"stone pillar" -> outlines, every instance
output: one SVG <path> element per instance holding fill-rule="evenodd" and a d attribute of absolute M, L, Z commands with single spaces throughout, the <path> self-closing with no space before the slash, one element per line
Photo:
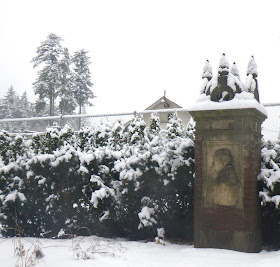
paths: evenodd
<path fill-rule="evenodd" d="M 217 248 L 228 249 L 247 252 L 259 252 L 261 249 L 261 224 L 260 201 L 258 197 L 258 193 L 257 176 L 260 172 L 261 150 L 261 123 L 265 120 L 266 116 L 261 112 L 254 108 L 239 109 L 202 110 L 190 112 L 196 121 L 195 160 L 195 200 L 194 223 L 194 246 L 197 248 Z"/>

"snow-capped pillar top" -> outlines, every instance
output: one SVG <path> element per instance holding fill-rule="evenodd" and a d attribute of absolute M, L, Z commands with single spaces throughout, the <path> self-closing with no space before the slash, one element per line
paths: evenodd
<path fill-rule="evenodd" d="M 259 102 L 259 95 L 258 86 L 257 75 L 258 77 L 257 65 L 254 59 L 254 56 L 252 55 L 249 61 L 247 70 L 246 75 L 247 73 L 247 77 L 245 85 L 245 90 L 254 94 L 255 99 Z"/>
<path fill-rule="evenodd" d="M 249 61 L 246 74 L 247 74 L 247 76 L 251 74 L 252 74 L 254 79 L 255 78 L 258 76 L 257 65 L 254 59 L 254 56 L 252 55 Z"/>
<path fill-rule="evenodd" d="M 203 82 L 202 86 L 201 84 L 201 88 L 200 90 L 201 94 L 205 94 L 206 90 L 206 87 L 209 81 L 213 78 L 212 69 L 211 64 L 210 66 L 209 60 L 206 60 L 203 70 L 202 76 Z"/>
<path fill-rule="evenodd" d="M 236 93 L 237 95 L 243 91 L 245 91 L 253 94 L 255 99 L 259 102 L 259 97 L 257 76 L 258 76 L 257 66 L 253 56 L 251 56 L 248 66 L 247 71 L 247 78 L 245 86 L 240 80 L 239 71 L 235 62 L 233 64 L 229 73 L 229 63 L 227 59 L 225 53 L 221 57 L 219 64 L 218 73 L 216 76 L 210 79 L 212 73 L 212 69 L 210 65 L 208 60 L 207 60 L 204 68 L 202 77 L 203 79 L 203 83 L 201 87 L 201 94 L 205 94 L 210 96 L 211 101 L 218 102 L 228 101 L 234 98 Z"/>
<path fill-rule="evenodd" d="M 220 75 L 227 75 L 229 72 L 229 63 L 226 57 L 225 53 L 222 54 L 224 55 L 222 55 L 219 63 L 219 67 L 218 71 Z"/>
<path fill-rule="evenodd" d="M 231 68 L 230 73 L 237 77 L 239 79 L 240 79 L 239 70 L 235 62 L 234 62 Z"/>
<path fill-rule="evenodd" d="M 208 82 L 209 81 L 211 80 L 213 76 L 212 72 L 212 68 L 209 62 L 209 60 L 206 60 L 206 62 L 203 69 L 202 78 L 204 78 L 202 79 L 207 78 Z"/>
<path fill-rule="evenodd" d="M 211 80 L 206 87 L 206 95 L 210 95 L 210 97 L 211 101 L 218 102 L 227 101 L 233 99 L 236 93 L 240 93 L 242 91 L 241 88 L 242 87 L 238 77 L 229 72 L 229 64 L 225 54 L 223 54 L 220 60 L 219 64 L 218 75 Z M 233 69 L 236 75 L 238 72 L 238 70 L 236 66 Z"/>

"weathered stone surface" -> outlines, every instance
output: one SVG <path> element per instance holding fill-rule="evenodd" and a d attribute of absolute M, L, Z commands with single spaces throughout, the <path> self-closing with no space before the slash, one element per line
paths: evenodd
<path fill-rule="evenodd" d="M 258 198 L 257 177 L 260 170 L 261 124 L 265 117 L 262 113 L 255 109 L 239 109 L 234 110 L 192 111 L 191 114 L 196 121 L 196 126 L 195 157 L 196 161 L 195 192 L 195 223 L 194 227 L 195 231 L 195 247 L 208 247 L 229 249 L 248 252 L 257 252 L 261 250 L 260 202 Z"/>
<path fill-rule="evenodd" d="M 242 154 L 242 148 L 237 142 L 227 141 L 204 141 L 202 145 L 203 153 L 203 158 L 206 159 L 203 168 L 203 184 L 202 188 L 203 194 L 203 202 L 205 207 L 232 206 L 241 208 L 243 205 L 243 190 L 240 154 Z"/>
<path fill-rule="evenodd" d="M 196 247 L 203 248 L 220 248 L 233 250 L 245 252 L 250 252 L 252 253 L 261 251 L 260 242 L 261 244 L 261 237 L 260 232 L 255 232 L 233 231 L 226 231 L 208 230 L 204 230 L 199 233 L 200 239 L 198 240 L 199 244 L 196 244 Z"/>
<path fill-rule="evenodd" d="M 237 190 L 238 190 L 236 186 L 231 186 L 223 184 L 219 185 L 213 185 L 207 188 L 204 192 L 205 196 L 204 201 L 204 206 L 206 207 L 227 206 L 236 206 L 238 201 L 238 194 Z"/>

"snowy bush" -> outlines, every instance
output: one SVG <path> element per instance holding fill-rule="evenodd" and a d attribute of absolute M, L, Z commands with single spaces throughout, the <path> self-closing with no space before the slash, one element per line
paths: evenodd
<path fill-rule="evenodd" d="M 193 121 L 185 128 L 175 113 L 171 118 L 166 129 L 160 129 L 158 116 L 153 113 L 149 129 L 145 124 L 142 118 L 138 116 L 126 127 L 119 121 L 112 125 L 106 122 L 93 129 L 85 128 L 75 134 L 69 125 L 62 129 L 48 128 L 44 136 L 34 134 L 30 141 L 19 136 L 12 138 L 8 132 L 0 132 L 0 221 L 3 235 L 13 236 L 16 228 L 30 236 L 57 236 L 61 229 L 81 234 L 89 234 L 78 229 L 89 229 L 91 233 L 104 236 L 119 236 L 134 239 L 153 239 L 157 236 L 160 244 L 163 238 L 192 240 L 193 236 L 194 137 L 195 133 Z M 280 243 L 280 140 L 263 142 L 262 153 L 262 166 L 259 181 L 262 206 L 264 241 L 268 243 Z M 164 238 L 159 235 L 158 228 L 164 234 Z"/>
<path fill-rule="evenodd" d="M 85 128 L 75 134 L 69 125 L 62 129 L 49 128 L 43 137 L 35 133 L 30 141 L 19 136 L 12 138 L 7 131 L 0 132 L 0 222 L 2 226 L 2 235 L 13 236 L 16 229 L 30 236 L 57 236 L 61 229 L 81 234 L 89 234 L 78 229 L 89 229 L 91 233 L 106 236 L 119 236 L 134 239 L 153 239 L 157 236 L 160 244 L 163 238 L 192 240 L 193 236 L 193 192 L 194 170 L 194 122 L 190 121 L 186 129 L 176 114 L 171 117 L 166 129 L 160 129 L 158 116 L 153 113 L 149 129 L 145 124 L 141 116 L 135 117 L 131 124 L 126 127 L 119 121 L 112 125 L 106 122 L 93 129 Z M 259 181 L 262 206 L 264 241 L 268 243 L 280 243 L 280 140 L 263 142 L 262 153 L 262 166 Z M 159 235 L 158 228 L 164 234 L 164 238 Z"/>
<path fill-rule="evenodd" d="M 276 140 L 272 141 L 267 141 L 263 142 L 262 152 L 262 160 L 261 171 L 259 176 L 260 186 L 260 190 L 259 195 L 262 200 L 263 224 L 263 238 L 265 242 L 270 243 L 276 243 L 280 246 L 280 140 Z"/>
<path fill-rule="evenodd" d="M 123 225 L 122 230 L 124 235 L 133 238 L 142 238 L 155 237 L 157 234 L 156 229 L 162 227 L 166 230 L 166 237 L 171 238 L 180 236 L 186 238 L 192 238 L 193 196 L 194 149 L 192 140 L 187 135 L 186 130 L 176 115 L 171 120 L 166 130 L 156 130 L 160 127 L 156 125 L 160 121 L 153 116 L 152 117 L 153 126 L 150 131 L 138 127 L 139 134 L 134 133 L 135 136 L 143 135 L 141 139 L 125 148 L 124 156 L 119 160 L 115 162 L 115 169 L 120 173 L 119 177 L 120 183 L 118 187 L 118 191 L 120 202 L 118 209 L 118 220 Z M 143 125 L 141 118 L 137 118 L 138 125 Z M 140 231 L 134 231 L 137 227 Z"/>
<path fill-rule="evenodd" d="M 171 119 L 166 130 L 160 130 L 158 116 L 153 114 L 150 128 L 147 127 L 141 116 L 136 116 L 126 128 L 120 121 L 112 125 L 106 121 L 93 129 L 85 128 L 75 134 L 69 125 L 60 130 L 56 127 L 48 128 L 42 137 L 35 133 L 30 141 L 19 137 L 12 139 L 7 132 L 0 132 L 1 155 L 0 160 L 0 220 L 3 227 L 2 235 L 13 235 L 13 228 L 19 228 L 26 234 L 30 236 L 38 236 L 42 234 L 56 237 L 62 228 L 74 232 L 86 226 L 91 233 L 106 236 L 120 236 L 138 239 L 143 238 L 156 238 L 158 229 L 163 229 L 167 238 L 180 237 L 186 239 L 192 239 L 194 150 L 192 124 L 187 131 L 175 114 Z"/>

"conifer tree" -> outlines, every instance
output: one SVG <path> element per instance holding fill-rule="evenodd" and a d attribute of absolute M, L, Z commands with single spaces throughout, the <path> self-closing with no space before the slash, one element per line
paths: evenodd
<path fill-rule="evenodd" d="M 1 119 L 5 118 L 5 110 L 6 112 L 4 104 L 4 99 L 0 99 L 0 117 Z"/>
<path fill-rule="evenodd" d="M 111 129 L 111 136 L 109 140 L 109 143 L 111 147 L 117 150 L 120 150 L 125 142 L 126 137 L 127 133 L 125 132 L 125 128 L 121 120 L 118 120 L 118 121 L 114 123 Z"/>
<path fill-rule="evenodd" d="M 78 134 L 77 143 L 77 147 L 79 147 L 82 151 L 86 151 L 90 150 L 90 147 L 91 149 L 94 143 L 95 145 L 95 133 L 94 129 L 87 127 L 83 127 L 83 128 L 79 130 Z"/>
<path fill-rule="evenodd" d="M 129 126 L 128 127 L 128 136 L 129 140 L 128 140 L 130 144 L 134 144 L 143 142 L 143 143 L 145 142 L 148 135 L 147 130 L 146 124 L 144 120 L 142 115 L 137 115 L 131 122 Z"/>
<path fill-rule="evenodd" d="M 34 107 L 34 106 L 28 99 L 27 94 L 25 91 L 20 97 L 14 89 L 12 85 L 8 90 L 4 97 L 5 98 L 0 99 L 0 117 L 1 119 L 10 118 L 26 118 L 30 117 L 35 116 Z M 5 123 L 1 124 L 2 129 L 9 130 L 7 131 L 19 132 L 33 127 L 37 122 L 23 122 L 19 121 L 21 122 Z"/>
<path fill-rule="evenodd" d="M 185 129 L 184 125 L 183 125 L 181 120 L 178 116 L 177 113 L 174 113 L 172 117 L 170 119 L 168 124 L 167 125 L 168 137 L 172 139 L 176 138 L 177 137 L 183 137 L 185 134 Z"/>
<path fill-rule="evenodd" d="M 19 103 L 20 103 L 18 94 L 16 92 L 13 87 L 11 85 L 4 97 L 3 105 L 4 111 L 4 118 L 17 118 L 21 117 L 21 113 L 19 107 Z"/>
<path fill-rule="evenodd" d="M 195 139 L 195 122 L 191 116 L 190 120 L 187 125 L 186 130 L 186 136 L 190 138 L 193 142 Z"/>
<path fill-rule="evenodd" d="M 60 130 L 59 135 L 59 146 L 63 147 L 64 146 L 70 145 L 74 147 L 75 147 L 76 142 L 76 138 L 75 135 L 74 130 L 70 124 L 67 124 Z"/>
<path fill-rule="evenodd" d="M 95 145 L 98 147 L 106 146 L 108 144 L 111 137 L 111 127 L 108 121 L 109 120 L 105 120 L 105 122 L 101 121 L 101 122 L 97 127 L 95 131 Z"/>
<path fill-rule="evenodd" d="M 8 164 L 10 155 L 10 144 L 12 141 L 12 139 L 10 135 L 7 131 L 1 131 L 0 134 L 0 154 L 2 162 L 6 165 Z"/>
<path fill-rule="evenodd" d="M 18 95 L 14 89 L 12 85 L 8 90 L 4 97 L 4 98 L 1 102 L 1 117 L 4 118 L 18 118 L 22 117 L 22 113 L 20 99 Z M 20 123 L 16 122 L 18 123 L 4 123 L 6 124 L 1 127 L 3 127 L 8 131 L 17 132 L 15 131 L 20 131 Z"/>
<path fill-rule="evenodd" d="M 27 96 L 27 92 L 25 91 L 20 98 L 19 105 L 20 103 L 20 108 L 22 113 L 22 117 L 25 118 L 34 116 L 33 108 L 31 102 L 30 103 Z"/>
<path fill-rule="evenodd" d="M 159 134 L 160 128 L 160 120 L 157 114 L 156 113 L 152 113 L 150 119 L 150 133 L 153 135 L 157 134 L 158 132 Z"/>
<path fill-rule="evenodd" d="M 58 129 L 54 127 L 49 127 L 48 129 L 47 127 L 45 134 L 42 138 L 42 145 L 41 150 L 45 153 L 52 153 L 60 146 L 60 142 L 59 137 L 60 134 Z"/>
<path fill-rule="evenodd" d="M 39 96 L 40 103 L 44 102 L 48 98 L 50 107 L 49 115 L 52 116 L 54 115 L 55 107 L 55 99 L 57 98 L 58 94 L 61 84 L 61 71 L 60 60 L 63 50 L 61 43 L 62 39 L 58 35 L 50 33 L 47 38 L 37 49 L 37 56 L 32 59 L 34 69 L 39 66 L 43 67 L 38 71 L 38 76 L 35 82 L 33 83 L 35 94 Z"/>
<path fill-rule="evenodd" d="M 79 113 L 80 115 L 84 106 L 88 105 L 93 106 L 89 99 L 93 99 L 95 97 L 91 89 L 93 85 L 91 81 L 91 74 L 89 69 L 90 61 L 90 57 L 86 54 L 88 54 L 88 52 L 82 49 L 74 53 L 73 59 L 74 67 L 74 78 L 75 88 L 74 92 L 75 100 L 77 101 L 79 109 Z"/>
<path fill-rule="evenodd" d="M 73 77 L 73 73 L 70 66 L 71 64 L 71 57 L 67 48 L 64 48 L 62 54 L 62 58 L 60 61 L 60 67 L 61 71 L 60 84 L 58 91 L 59 101 L 59 107 L 61 115 L 66 114 L 71 114 L 74 110 L 77 105 L 77 103 L 74 96 L 74 89 L 76 85 L 74 83 Z"/>

